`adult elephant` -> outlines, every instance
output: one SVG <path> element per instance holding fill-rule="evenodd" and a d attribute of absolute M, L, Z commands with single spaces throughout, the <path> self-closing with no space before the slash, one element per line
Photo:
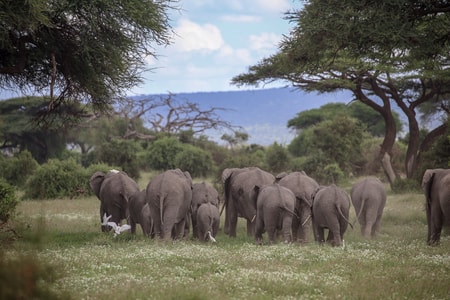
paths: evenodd
<path fill-rule="evenodd" d="M 450 169 L 427 169 L 424 173 L 422 183 L 422 187 L 424 191 L 426 199 L 426 213 L 428 228 L 428 232 L 427 243 L 430 245 L 438 245 L 440 242 L 440 237 L 443 225 L 450 225 Z"/>
<path fill-rule="evenodd" d="M 273 175 L 256 167 L 251 167 L 247 168 L 228 168 L 223 170 L 222 175 L 222 180 L 224 192 L 225 221 L 224 232 L 231 237 L 236 237 L 236 229 L 238 216 L 247 220 L 247 235 L 253 237 L 254 233 L 256 213 L 256 203 L 257 193 L 254 188 L 257 186 L 262 186 L 272 184 L 276 178 Z"/>
<path fill-rule="evenodd" d="M 108 220 L 120 225 L 122 220 L 126 219 L 128 224 L 129 219 L 128 200 L 133 194 L 139 191 L 138 184 L 123 171 L 112 170 L 106 173 L 96 171 L 91 177 L 89 182 L 92 189 L 100 201 L 100 220 L 102 224 L 104 215 L 112 217 Z M 104 232 L 109 231 L 111 227 L 103 224 L 100 229 Z"/>
<path fill-rule="evenodd" d="M 149 206 L 151 215 L 153 222 L 155 235 L 165 240 L 181 238 L 185 236 L 185 228 L 186 222 L 189 222 L 188 215 L 192 199 L 192 179 L 189 172 L 184 172 L 179 169 L 169 170 L 155 176 L 148 184 L 146 190 L 146 201 Z"/>
<path fill-rule="evenodd" d="M 203 182 L 199 183 L 193 183 L 192 195 L 191 212 L 191 216 L 193 232 L 193 238 L 199 238 L 197 223 L 197 211 L 201 204 L 210 203 L 219 209 L 219 195 L 217 191 L 214 187 L 207 183 Z"/>
<path fill-rule="evenodd" d="M 128 203 L 129 207 L 131 233 L 135 235 L 136 229 L 136 225 L 140 224 L 144 235 L 148 237 L 153 237 L 153 224 L 152 220 L 149 206 L 146 202 L 146 190 L 142 190 L 135 193 L 131 196 Z"/>
<path fill-rule="evenodd" d="M 352 185 L 351 193 L 351 200 L 353 204 L 358 221 L 361 227 L 361 234 L 365 237 L 371 238 L 375 237 L 381 225 L 381 220 L 387 197 L 384 184 L 377 178 L 369 177 L 357 182 Z"/>
<path fill-rule="evenodd" d="M 327 241 L 333 246 L 341 246 L 343 243 L 343 237 L 349 223 L 350 224 L 349 220 L 350 200 L 348 194 L 342 189 L 333 184 L 332 185 L 320 188 L 313 196 L 313 222 L 314 232 L 316 235 L 316 241 L 322 244 L 325 241 L 324 236 L 324 228 L 329 230 Z"/>
<path fill-rule="evenodd" d="M 255 231 L 255 239 L 257 244 L 262 244 L 262 232 L 266 231 L 268 235 L 270 244 L 276 243 L 277 233 L 278 231 L 282 232 L 285 244 L 292 241 L 292 220 L 293 220 L 296 198 L 293 192 L 289 189 L 278 184 L 272 184 L 261 187 L 255 187 L 257 194 L 257 207 Z"/>
<path fill-rule="evenodd" d="M 293 240 L 305 243 L 309 241 L 310 224 L 312 205 L 312 196 L 319 187 L 319 184 L 312 178 L 308 176 L 305 172 L 301 171 L 302 172 L 282 173 L 276 176 L 276 181 L 281 185 L 291 190 L 294 194 L 296 198 L 295 209 L 295 215 L 292 221 L 292 230 Z"/>

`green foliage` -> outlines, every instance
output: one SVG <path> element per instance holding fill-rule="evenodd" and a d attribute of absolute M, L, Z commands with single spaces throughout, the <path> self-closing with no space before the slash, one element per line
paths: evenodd
<path fill-rule="evenodd" d="M 207 152 L 197 147 L 190 145 L 185 145 L 182 151 L 176 154 L 174 161 L 175 166 L 180 169 L 185 171 L 189 171 L 192 177 L 205 177 L 209 175 L 213 172 L 213 162 L 210 153 Z"/>
<path fill-rule="evenodd" d="M 290 165 L 290 157 L 289 153 L 287 149 L 281 145 L 275 142 L 267 148 L 265 156 L 266 156 L 266 160 L 268 168 L 268 171 L 275 173 L 279 173 L 288 170 Z"/>
<path fill-rule="evenodd" d="M 391 187 L 392 192 L 398 194 L 400 194 L 410 192 L 422 193 L 423 192 L 421 188 L 421 179 L 399 178 L 394 181 L 394 182 Z"/>
<path fill-rule="evenodd" d="M 338 184 L 345 178 L 347 177 L 336 162 L 333 162 L 326 154 L 321 151 L 319 151 L 312 155 L 304 158 L 300 160 L 296 160 L 294 166 L 298 170 L 304 170 L 307 174 L 313 178 L 319 183 L 324 185 L 328 185 L 332 183 Z"/>
<path fill-rule="evenodd" d="M 26 184 L 24 198 L 27 199 L 51 199 L 65 197 L 77 197 L 89 191 L 87 176 L 85 169 L 73 160 L 59 161 L 61 160 L 52 159 L 39 167 L 29 179 Z"/>
<path fill-rule="evenodd" d="M 12 259 L 10 257 L 8 260 L 4 254 L 0 254 L 0 299 L 7 299 L 61 299 L 61 297 L 56 296 L 56 293 L 51 289 L 51 285 L 56 281 L 57 277 L 55 269 L 49 265 L 41 263 L 37 257 L 32 255 L 21 255 Z"/>
<path fill-rule="evenodd" d="M 222 170 L 226 168 L 242 168 L 251 166 L 254 167 L 258 167 L 262 169 L 267 170 L 268 169 L 266 161 L 266 155 L 265 150 L 263 147 L 256 145 L 250 145 L 250 146 L 239 148 L 241 149 L 232 150 L 230 154 L 223 162 L 219 169 Z"/>
<path fill-rule="evenodd" d="M 131 177 L 137 180 L 140 176 L 139 171 L 138 153 L 141 149 L 139 144 L 133 140 L 114 139 L 103 143 L 92 152 L 94 152 L 95 162 L 100 163 L 104 163 L 112 166 L 115 165 L 119 166 Z"/>
<path fill-rule="evenodd" d="M 25 183 L 28 177 L 33 174 L 37 167 L 38 167 L 38 163 L 34 159 L 29 151 L 25 150 L 17 154 L 11 158 L 6 158 L 0 161 L 0 168 L 3 174 L 2 175 L 5 180 L 12 185 L 22 187 Z"/>
<path fill-rule="evenodd" d="M 69 99 L 91 102 L 95 108 L 104 108 L 111 103 L 115 96 L 123 94 L 141 81 L 140 74 L 147 69 L 145 58 L 149 56 L 155 56 L 155 45 L 168 45 L 171 35 L 168 12 L 171 8 L 171 1 L 115 0 L 81 1 L 60 1 L 30 0 L 25 2 L 9 1 L 2 1 L 0 5 L 0 18 L 2 22 L 0 26 L 0 83 L 2 87 L 35 88 L 39 91 L 52 88 L 56 91 L 64 91 L 61 96 L 55 98 L 55 104 L 60 104 Z M 50 81 L 55 77 L 55 87 L 49 87 Z"/>
<path fill-rule="evenodd" d="M 66 144 L 64 132 L 74 124 L 75 120 L 71 115 L 80 113 L 81 111 L 76 104 L 71 103 L 63 104 L 54 110 L 52 115 L 49 115 L 46 121 L 42 119 L 42 115 L 47 114 L 50 101 L 48 97 L 23 97 L 0 101 L 0 139 L 4 148 L 24 150 L 29 150 L 38 163 L 42 163 L 51 158 L 58 158 L 65 149 Z"/>
<path fill-rule="evenodd" d="M 4 181 L 5 180 L 0 179 L 0 222 L 2 223 L 6 223 L 10 217 L 15 211 L 15 209 L 18 203 L 18 201 L 16 198 L 14 189 L 11 185 Z"/>
<path fill-rule="evenodd" d="M 183 144 L 176 139 L 171 137 L 164 137 L 153 142 L 150 146 L 147 155 L 147 162 L 152 169 L 159 170 L 165 170 L 172 169 L 176 168 L 175 158 L 178 154 L 184 150 Z"/>

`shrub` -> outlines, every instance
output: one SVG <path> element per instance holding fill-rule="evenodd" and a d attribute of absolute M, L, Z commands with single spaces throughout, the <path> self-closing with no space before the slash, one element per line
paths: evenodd
<path fill-rule="evenodd" d="M 25 191 L 24 198 L 29 199 L 51 199 L 63 197 L 75 197 L 86 193 L 87 184 L 86 179 L 87 174 L 84 168 L 72 159 L 64 161 L 53 159 L 39 167 L 29 179 L 25 187 Z"/>
<path fill-rule="evenodd" d="M 102 144 L 94 151 L 95 155 L 95 163 L 104 163 L 110 165 L 117 165 L 121 167 L 129 176 L 137 180 L 140 175 L 139 170 L 139 166 L 137 154 L 140 149 L 140 145 L 134 141 L 130 140 L 121 140 L 117 139 L 106 142 Z"/>
<path fill-rule="evenodd" d="M 176 168 L 175 162 L 175 158 L 178 153 L 182 152 L 184 147 L 182 143 L 177 140 L 178 139 L 168 137 L 164 137 L 155 141 L 150 145 L 149 150 L 147 154 L 147 161 L 149 165 L 152 169 L 159 170 L 165 170 L 172 169 Z"/>
<path fill-rule="evenodd" d="M 400 178 L 396 180 L 395 180 L 391 187 L 393 193 L 399 194 L 403 193 L 412 192 L 416 192 L 420 193 L 422 192 L 420 182 L 419 183 L 416 179 L 404 178 Z"/>
<path fill-rule="evenodd" d="M 15 209 L 18 203 L 18 202 L 15 196 L 15 192 L 13 187 L 5 181 L 4 180 L 0 180 L 0 223 L 6 223 L 11 215 L 15 212 Z"/>
<path fill-rule="evenodd" d="M 2 169 L 3 177 L 9 184 L 21 187 L 23 186 L 30 175 L 37 169 L 38 165 L 37 161 L 33 158 L 30 152 L 25 150 L 11 158 L 5 159 L 0 162 L 0 169 Z"/>
<path fill-rule="evenodd" d="M 210 154 L 207 152 L 201 149 L 191 145 L 185 145 L 184 149 L 175 156 L 175 163 L 176 167 L 189 172 L 192 177 L 205 177 L 211 173 L 213 168 L 213 162 Z"/>
<path fill-rule="evenodd" d="M 277 173 L 287 170 L 289 166 L 290 162 L 290 158 L 288 150 L 279 144 L 275 143 L 268 147 L 266 151 L 266 159 L 269 170 L 269 171 Z"/>

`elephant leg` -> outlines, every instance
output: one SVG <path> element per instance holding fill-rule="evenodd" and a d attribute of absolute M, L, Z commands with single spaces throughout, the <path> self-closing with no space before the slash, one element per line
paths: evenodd
<path fill-rule="evenodd" d="M 130 219 L 130 223 L 131 229 L 130 228 L 131 234 L 135 234 L 136 232 L 136 222 L 132 219 Z M 145 232 L 144 233 L 145 235 Z"/>
<path fill-rule="evenodd" d="M 103 222 L 103 219 L 104 215 L 108 216 L 108 215 L 102 204 L 101 203 L 100 210 L 100 221 L 101 225 Z M 110 231 L 111 227 L 107 225 L 102 225 L 101 226 L 101 230 L 102 232 L 106 232 Z"/>
<path fill-rule="evenodd" d="M 292 220 L 292 232 L 293 240 L 294 242 L 301 238 L 298 236 L 300 235 L 301 227 L 301 223 L 299 218 L 295 216 L 294 216 Z"/>
<path fill-rule="evenodd" d="M 264 222 L 261 216 L 259 215 L 258 214 L 256 218 L 255 233 L 255 239 L 257 244 L 262 244 L 262 236 L 264 229 Z"/>
<path fill-rule="evenodd" d="M 292 237 L 292 216 L 288 215 L 283 218 L 282 230 L 283 232 L 284 243 L 289 243 L 293 240 Z"/>
<path fill-rule="evenodd" d="M 247 220 L 247 236 L 249 237 L 253 237 L 255 233 L 255 223 L 250 220 Z"/>
<path fill-rule="evenodd" d="M 443 224 L 443 215 L 441 211 L 437 209 L 433 209 L 435 210 L 432 210 L 431 219 L 429 223 L 429 235 L 428 244 L 431 245 L 438 245 L 440 242 L 440 237 Z"/>
<path fill-rule="evenodd" d="M 228 233 L 230 237 L 236 237 L 236 229 L 238 218 L 237 209 L 235 205 L 234 206 L 233 201 L 229 201 L 229 209 L 228 209 L 226 217 L 229 216 L 228 219 Z"/>
<path fill-rule="evenodd" d="M 276 243 L 277 237 L 277 230 L 276 226 L 272 225 L 267 225 L 266 231 L 268 235 L 270 245 Z"/>
<path fill-rule="evenodd" d="M 174 232 L 173 238 L 176 239 L 183 239 L 185 236 L 186 224 L 185 220 L 183 220 L 178 223 L 174 225 Z"/>
<path fill-rule="evenodd" d="M 324 228 L 316 225 L 314 227 L 315 238 L 316 240 L 319 244 L 323 244 L 325 241 L 324 236 Z"/>

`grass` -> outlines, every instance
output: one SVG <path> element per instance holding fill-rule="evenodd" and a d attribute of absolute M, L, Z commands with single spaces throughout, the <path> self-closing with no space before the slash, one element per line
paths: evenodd
<path fill-rule="evenodd" d="M 52 280 L 39 280 L 56 298 L 89 299 L 450 299 L 450 236 L 445 233 L 439 247 L 426 246 L 426 227 L 423 195 L 419 194 L 388 195 L 381 232 L 376 240 L 366 240 L 360 236 L 359 224 L 353 231 L 349 228 L 345 236 L 345 248 L 335 248 L 317 245 L 313 242 L 307 245 L 283 244 L 257 246 L 252 239 L 246 236 L 245 223 L 240 219 L 237 239 L 232 239 L 219 232 L 217 244 L 205 244 L 192 240 L 169 242 L 145 239 L 140 230 L 134 238 L 128 234 L 117 236 L 100 232 L 99 217 L 99 201 L 94 197 L 72 200 L 68 199 L 20 202 L 14 222 L 24 238 L 0 247 L 7 263 L 31 257 L 46 267 L 50 266 L 56 274 Z M 356 218 L 352 207 L 351 220 Z"/>

